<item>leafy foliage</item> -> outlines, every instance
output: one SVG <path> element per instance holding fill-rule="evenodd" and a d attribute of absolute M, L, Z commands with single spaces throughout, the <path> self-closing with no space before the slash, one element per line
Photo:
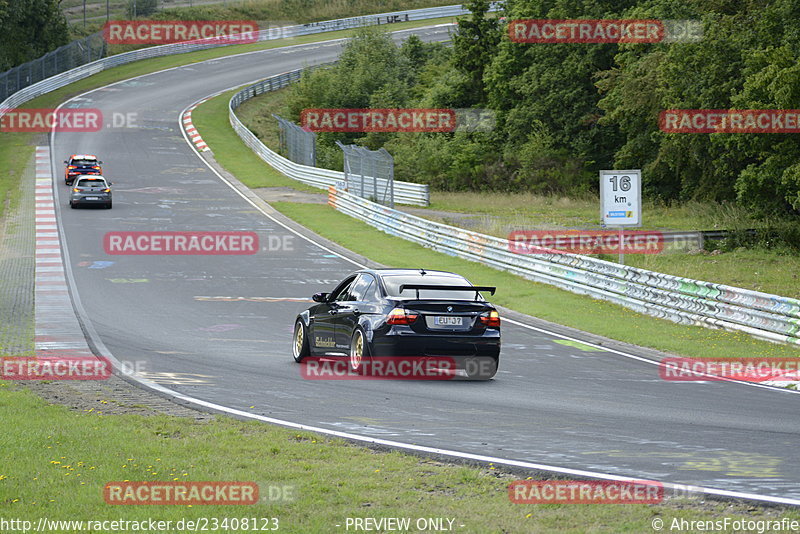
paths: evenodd
<path fill-rule="evenodd" d="M 6 0 L 0 0 L 0 72 L 37 58 L 67 43 L 69 38 L 67 23 L 60 9 L 58 0 L 14 0 L 10 3 Z"/>

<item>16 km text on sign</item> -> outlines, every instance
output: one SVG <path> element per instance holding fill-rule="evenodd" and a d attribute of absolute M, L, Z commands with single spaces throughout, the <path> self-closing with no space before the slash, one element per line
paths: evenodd
<path fill-rule="evenodd" d="M 619 227 L 621 235 L 623 227 L 636 227 L 641 226 L 641 169 L 634 170 L 600 170 L 601 219 L 605 227 Z M 619 262 L 623 263 L 623 255 L 620 251 Z"/>

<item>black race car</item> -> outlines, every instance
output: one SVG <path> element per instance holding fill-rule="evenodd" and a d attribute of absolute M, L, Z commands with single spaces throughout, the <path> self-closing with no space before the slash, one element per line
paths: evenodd
<path fill-rule="evenodd" d="M 351 370 L 356 371 L 373 359 L 384 357 L 405 358 L 448 357 L 454 361 L 457 375 L 463 378 L 487 380 L 497 373 L 500 349 L 500 318 L 496 309 L 482 297 L 481 292 L 494 293 L 495 287 L 474 286 L 462 276 L 453 273 L 418 269 L 367 269 L 357 271 L 346 278 L 330 293 L 316 293 L 312 298 L 317 304 L 296 316 L 292 349 L 295 361 L 300 362 L 309 357 L 346 357 Z"/>

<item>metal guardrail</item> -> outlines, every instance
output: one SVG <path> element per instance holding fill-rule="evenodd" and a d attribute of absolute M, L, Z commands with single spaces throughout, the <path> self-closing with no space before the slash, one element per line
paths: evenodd
<path fill-rule="evenodd" d="M 326 189 L 330 186 L 346 182 L 344 172 L 307 166 L 295 163 L 281 156 L 263 144 L 236 116 L 235 111 L 243 102 L 256 96 L 285 87 L 300 79 L 304 69 L 299 69 L 271 77 L 246 87 L 234 94 L 229 103 L 229 120 L 232 127 L 246 145 L 252 149 L 259 157 L 284 175 L 311 186 Z M 419 184 L 394 180 L 394 201 L 402 204 L 428 206 L 429 202 L 429 187 L 425 184 Z M 387 187 L 387 180 L 379 177 L 376 181 L 368 180 L 364 188 L 364 195 L 378 197 Z M 373 186 L 377 186 L 377 191 L 372 190 Z M 324 67 L 325 63 L 314 68 Z"/>
<path fill-rule="evenodd" d="M 76 67 L 23 88 L 17 87 L 14 93 L 7 97 L 0 105 L 0 117 L 9 110 L 37 97 L 110 68 L 145 59 L 191 52 L 236 44 L 230 39 L 220 41 L 212 38 L 193 41 L 169 44 L 144 48 L 107 57 Z M 460 5 L 429 8 L 385 13 L 325 21 L 307 24 L 265 29 L 258 32 L 258 41 L 264 41 L 353 28 L 365 25 L 383 24 L 462 15 L 469 12 Z"/>
<path fill-rule="evenodd" d="M 642 313 L 680 323 L 745 332 L 755 337 L 775 342 L 800 344 L 800 300 L 713 283 L 689 279 L 622 265 L 586 256 L 567 254 L 547 254 L 523 255 L 510 252 L 507 240 L 438 223 L 388 208 L 332 187 L 329 191 L 329 204 L 339 211 L 361 220 L 389 234 L 403 238 L 444 253 L 488 265 L 526 278 L 615 303 Z"/>

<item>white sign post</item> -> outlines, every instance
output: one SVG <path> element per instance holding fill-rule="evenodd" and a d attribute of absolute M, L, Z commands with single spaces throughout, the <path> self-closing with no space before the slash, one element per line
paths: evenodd
<path fill-rule="evenodd" d="M 606 227 L 619 227 L 619 262 L 624 264 L 623 241 L 623 227 L 641 227 L 641 169 L 635 170 L 600 170 L 601 220 Z"/>

